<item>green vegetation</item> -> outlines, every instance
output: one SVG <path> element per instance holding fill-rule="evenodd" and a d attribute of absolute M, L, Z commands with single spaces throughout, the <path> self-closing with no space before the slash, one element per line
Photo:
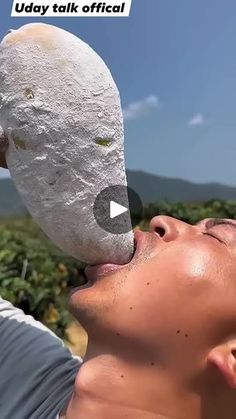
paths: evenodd
<path fill-rule="evenodd" d="M 74 259 L 65 255 L 49 241 L 34 221 L 30 219 L 16 221 L 7 221 L 0 223 L 0 295 L 22 309 L 28 314 L 33 315 L 36 319 L 41 321 L 54 331 L 59 336 L 64 338 L 67 325 L 71 322 L 71 318 L 66 308 L 66 301 L 70 288 L 84 283 L 83 273 L 83 265 Z"/>
<path fill-rule="evenodd" d="M 144 216 L 146 221 L 152 218 L 157 215 L 163 214 L 177 218 L 190 224 L 194 224 L 203 219 L 208 218 L 212 218 L 216 217 L 221 218 L 229 218 L 233 219 L 236 218 L 236 201 L 215 200 L 211 200 L 206 202 L 179 203 L 170 203 L 166 201 L 162 201 L 158 203 L 149 205 L 145 208 L 145 212 Z"/>
<path fill-rule="evenodd" d="M 27 218 L 20 220 L 3 220 L 0 224 L 0 295 L 44 323 L 61 337 L 66 338 L 66 328 L 71 321 L 71 318 L 66 307 L 66 302 L 70 288 L 84 283 L 85 279 L 83 273 L 84 265 L 71 257 L 67 256 L 51 243 L 32 219 Z M 236 219 L 236 201 L 211 200 L 207 202 L 186 204 L 180 203 L 169 203 L 164 201 L 149 205 L 145 208 L 144 219 L 137 221 L 142 229 L 146 229 L 151 218 L 160 214 L 168 215 L 193 224 L 204 218 L 219 217 Z"/>

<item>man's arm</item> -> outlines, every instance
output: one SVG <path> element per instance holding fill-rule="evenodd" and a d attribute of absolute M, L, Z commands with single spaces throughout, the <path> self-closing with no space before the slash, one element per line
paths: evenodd
<path fill-rule="evenodd" d="M 74 357 L 61 340 L 51 331 L 31 316 L 25 315 L 22 310 L 15 307 L 10 303 L 0 298 L 0 418 L 3 419 L 56 419 L 57 415 L 61 413 L 71 398 L 73 391 L 75 378 L 82 362 L 82 358 Z"/>

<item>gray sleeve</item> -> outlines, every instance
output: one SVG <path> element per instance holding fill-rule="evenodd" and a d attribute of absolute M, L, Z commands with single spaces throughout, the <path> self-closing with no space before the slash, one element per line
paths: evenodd
<path fill-rule="evenodd" d="M 16 308 L 10 303 L 0 298 L 0 419 L 55 419 L 65 404 L 70 398 L 72 394 L 76 375 L 82 362 L 81 357 L 74 357 L 61 340 L 51 331 L 39 322 L 34 320 L 32 316 L 25 315 L 22 310 Z"/>

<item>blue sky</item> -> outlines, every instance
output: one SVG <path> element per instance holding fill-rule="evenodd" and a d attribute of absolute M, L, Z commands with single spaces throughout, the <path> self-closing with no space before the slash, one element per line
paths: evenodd
<path fill-rule="evenodd" d="M 198 182 L 218 181 L 236 186 L 236 4 L 235 0 L 197 0 L 133 0 L 130 18 L 10 18 L 12 0 L 1 0 L 0 11 L 0 39 L 9 28 L 17 28 L 28 22 L 41 21 L 59 26 L 75 34 L 91 45 L 104 59 L 111 71 L 120 91 L 125 121 L 125 146 L 127 167 L 170 177 L 177 177 Z M 1 170 L 0 176 L 8 172 Z"/>

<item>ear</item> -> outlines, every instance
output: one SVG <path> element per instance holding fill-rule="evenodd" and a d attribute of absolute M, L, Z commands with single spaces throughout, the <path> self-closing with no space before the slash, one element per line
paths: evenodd
<path fill-rule="evenodd" d="M 228 385 L 232 388 L 236 390 L 236 339 L 233 339 L 222 344 L 214 348 L 208 355 L 207 360 L 208 364 L 213 364 L 216 366 Z"/>

